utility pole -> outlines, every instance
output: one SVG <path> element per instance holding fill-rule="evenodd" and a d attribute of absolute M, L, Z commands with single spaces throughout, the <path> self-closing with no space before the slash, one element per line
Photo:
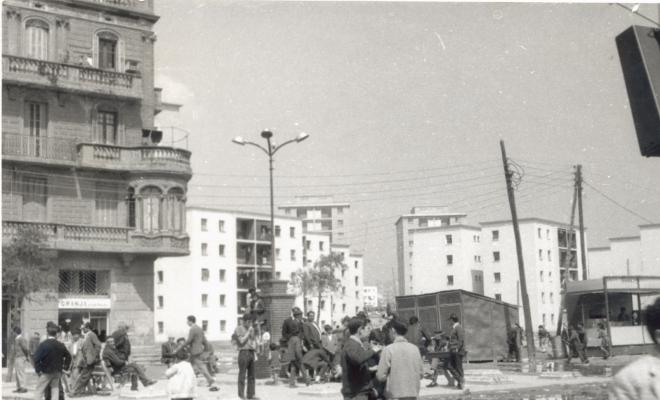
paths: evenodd
<path fill-rule="evenodd" d="M 579 224 L 580 246 L 581 259 L 582 269 L 582 279 L 585 280 L 587 279 L 587 273 L 586 254 L 585 250 L 584 229 L 583 213 L 582 198 L 582 166 L 577 164 L 576 178 L 576 182 L 578 194 L 578 202 Z"/>
<path fill-rule="evenodd" d="M 574 234 L 574 220 L 577 201 L 577 173 L 574 187 L 572 205 L 569 229 L 566 236 L 566 241 L 567 253 L 564 259 L 562 267 L 564 271 L 564 277 L 563 281 L 560 281 L 561 287 L 561 294 L 560 305 L 557 322 L 556 336 L 560 336 L 561 334 L 562 325 L 564 314 L 564 310 L 566 302 L 566 296 L 567 282 L 569 278 L 569 272 L 571 249 L 571 243 L 573 242 Z M 563 353 L 567 349 L 562 345 Z M 563 355 L 567 357 L 567 354 Z"/>
<path fill-rule="evenodd" d="M 512 174 L 509 168 L 509 164 L 506 155 L 504 143 L 501 139 L 500 144 L 508 197 L 512 218 L 518 263 L 521 292 L 523 307 L 524 319 L 526 327 L 525 331 L 527 340 L 527 346 L 529 365 L 529 372 L 536 372 L 536 367 L 534 337 L 529 298 L 527 288 L 521 242 L 514 194 L 514 190 L 512 186 Z"/>

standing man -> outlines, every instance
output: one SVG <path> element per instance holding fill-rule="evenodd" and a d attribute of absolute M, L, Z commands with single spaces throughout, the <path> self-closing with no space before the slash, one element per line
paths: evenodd
<path fill-rule="evenodd" d="M 513 361 L 520 362 L 520 350 L 519 331 L 515 327 L 511 327 L 507 333 L 508 357 L 508 361 Z"/>
<path fill-rule="evenodd" d="M 589 361 L 583 351 L 583 345 L 580 339 L 579 334 L 575 327 L 571 325 L 568 330 L 568 344 L 569 348 L 567 360 L 567 363 L 570 363 L 572 358 L 576 353 L 583 363 L 588 363 Z"/>
<path fill-rule="evenodd" d="M 427 352 L 426 348 L 431 342 L 431 337 L 421 325 L 417 316 L 412 316 L 409 321 L 409 325 L 407 329 L 406 340 L 410 343 L 418 347 L 421 355 L 424 356 Z M 391 329 L 391 325 L 389 328 Z"/>
<path fill-rule="evenodd" d="M 69 387 L 71 390 L 74 386 L 79 374 L 79 370 L 78 366 L 81 362 L 82 356 L 82 351 L 80 351 L 82 343 L 80 331 L 76 329 L 72 333 L 72 340 L 67 347 L 67 349 L 72 357 L 72 360 L 69 378 Z"/>
<path fill-rule="evenodd" d="M 118 324 L 118 329 L 112 333 L 111 337 L 114 339 L 115 348 L 118 356 L 124 361 L 128 361 L 131 353 L 131 345 L 127 333 L 129 328 L 127 324 L 122 322 Z"/>
<path fill-rule="evenodd" d="M 86 322 L 83 326 L 82 329 L 84 336 L 82 344 L 79 350 L 82 353 L 80 357 L 78 366 L 79 372 L 78 377 L 72 390 L 71 397 L 82 396 L 91 378 L 94 368 L 100 361 L 101 343 L 96 335 L 92 330 L 90 322 Z M 56 325 L 54 329 L 58 329 Z"/>
<path fill-rule="evenodd" d="M 16 372 L 16 379 L 17 389 L 12 392 L 16 393 L 25 393 L 28 391 L 25 385 L 25 369 L 30 363 L 30 352 L 28 346 L 28 342 L 25 337 L 23 337 L 21 328 L 17 326 L 12 329 L 15 335 L 13 347 L 12 349 L 14 361 L 14 368 Z"/>
<path fill-rule="evenodd" d="M 315 349 L 321 349 L 322 345 L 321 342 L 321 331 L 315 321 L 315 315 L 314 311 L 309 311 L 307 314 L 307 320 L 303 324 L 303 343 L 308 351 Z"/>
<path fill-rule="evenodd" d="M 393 339 L 393 343 L 385 347 L 381 354 L 376 375 L 377 379 L 382 382 L 387 381 L 385 389 L 385 396 L 389 399 L 397 399 L 402 400 L 417 399 L 420 388 L 420 381 L 423 377 L 424 372 L 423 363 L 419 349 L 417 345 L 410 343 L 406 340 L 407 327 L 401 322 L 394 320 L 391 325 L 391 335 Z"/>
<path fill-rule="evenodd" d="M 36 353 L 36 349 L 37 349 L 41 341 L 40 333 L 38 332 L 34 332 L 33 336 L 31 337 L 29 341 L 29 345 L 30 361 L 32 362 L 34 354 Z"/>
<path fill-rule="evenodd" d="M 539 325 L 538 330 L 538 335 L 540 351 L 544 353 L 546 352 L 546 349 L 549 337 L 549 333 L 545 328 L 543 325 Z"/>
<path fill-rule="evenodd" d="M 306 385 L 309 385 L 309 378 L 306 371 L 303 367 L 302 362 L 303 357 L 302 350 L 302 338 L 303 332 L 302 311 L 297 307 L 292 308 L 292 317 L 287 318 L 283 323 L 282 330 L 282 335 L 281 342 L 287 344 L 288 352 L 290 376 L 289 381 L 289 387 L 296 387 L 296 379 L 299 371 L 301 371 L 305 380 Z"/>
<path fill-rule="evenodd" d="M 449 319 L 452 323 L 452 326 L 449 337 L 449 367 L 457 383 L 457 389 L 464 389 L 465 383 L 463 369 L 463 359 L 465 355 L 465 334 L 463 329 L 456 314 L 452 313 Z"/>
<path fill-rule="evenodd" d="M 247 399 L 255 399 L 255 366 L 256 334 L 254 327 L 252 325 L 252 316 L 246 312 L 242 319 L 242 325 L 238 325 L 234 333 L 236 340 L 239 353 L 238 358 L 239 373 L 238 376 L 238 397 L 245 400 L 245 382 L 247 376 Z"/>
<path fill-rule="evenodd" d="M 214 379 L 209 373 L 206 365 L 202 359 L 202 353 L 204 352 L 206 339 L 202 328 L 196 325 L 196 317 L 190 314 L 187 318 L 187 323 L 190 328 L 188 338 L 182 345 L 178 347 L 176 351 L 180 351 L 183 347 L 188 346 L 190 350 L 190 361 L 193 367 L 202 373 L 202 375 L 207 379 L 209 390 L 213 392 L 219 390 L 214 384 Z"/>
<path fill-rule="evenodd" d="M 56 339 L 59 328 L 54 322 L 48 322 L 46 327 L 47 333 L 47 339 L 39 345 L 34 356 L 35 371 L 38 377 L 34 399 L 41 400 L 45 394 L 46 388 L 50 388 L 52 399 L 60 399 L 60 381 L 63 370 L 69 368 L 71 361 L 71 355 L 63 344 Z"/>
<path fill-rule="evenodd" d="M 368 400 L 373 390 L 372 379 L 372 373 L 369 369 L 368 362 L 380 349 L 377 345 L 368 350 L 363 347 L 363 340 L 368 339 L 370 332 L 370 326 L 362 320 L 358 318 L 352 318 L 348 323 L 348 329 L 350 337 L 345 341 L 341 355 L 342 379 L 342 387 L 341 392 L 345 400 Z"/>

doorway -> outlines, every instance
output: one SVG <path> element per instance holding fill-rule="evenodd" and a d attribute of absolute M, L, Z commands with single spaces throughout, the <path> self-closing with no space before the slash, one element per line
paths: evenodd
<path fill-rule="evenodd" d="M 104 342 L 107 335 L 108 323 L 108 311 L 104 310 L 59 310 L 58 323 L 65 330 L 67 329 L 71 332 L 81 329 L 82 325 L 86 322 L 90 322 L 92 330 L 96 333 L 100 340 Z"/>

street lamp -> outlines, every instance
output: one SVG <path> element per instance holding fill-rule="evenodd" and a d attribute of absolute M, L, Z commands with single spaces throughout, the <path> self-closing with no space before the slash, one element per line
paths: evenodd
<path fill-rule="evenodd" d="M 288 144 L 296 142 L 297 143 L 301 142 L 309 137 L 309 134 L 302 132 L 296 137 L 286 141 L 279 145 L 272 142 L 271 141 L 273 134 L 271 130 L 265 130 L 261 132 L 261 137 L 267 140 L 267 148 L 257 143 L 246 140 L 239 135 L 231 140 L 238 145 L 251 145 L 256 147 L 263 151 L 268 156 L 269 162 L 270 192 L 270 212 L 271 232 L 270 236 L 271 248 L 270 258 L 272 271 L 275 272 L 276 259 L 274 212 L 274 200 L 273 177 L 273 156 L 277 151 Z M 257 285 L 257 267 L 255 263 L 255 288 Z"/>

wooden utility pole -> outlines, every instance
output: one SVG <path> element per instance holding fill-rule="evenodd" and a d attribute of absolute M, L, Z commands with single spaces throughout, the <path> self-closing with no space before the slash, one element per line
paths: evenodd
<path fill-rule="evenodd" d="M 512 218 L 518 263 L 519 275 L 525 325 L 525 330 L 527 341 L 527 346 L 529 365 L 529 372 L 536 372 L 536 365 L 533 326 L 532 322 L 529 298 L 527 288 L 522 250 L 514 192 L 511 179 L 512 175 L 506 155 L 504 143 L 501 139 L 500 144 L 508 197 Z"/>
<path fill-rule="evenodd" d="M 584 232 L 583 210 L 582 203 L 582 166 L 577 164 L 576 178 L 576 182 L 578 194 L 578 204 L 579 224 L 580 246 L 580 252 L 582 268 L 582 279 L 585 280 L 587 279 L 587 268 L 585 247 Z"/>

